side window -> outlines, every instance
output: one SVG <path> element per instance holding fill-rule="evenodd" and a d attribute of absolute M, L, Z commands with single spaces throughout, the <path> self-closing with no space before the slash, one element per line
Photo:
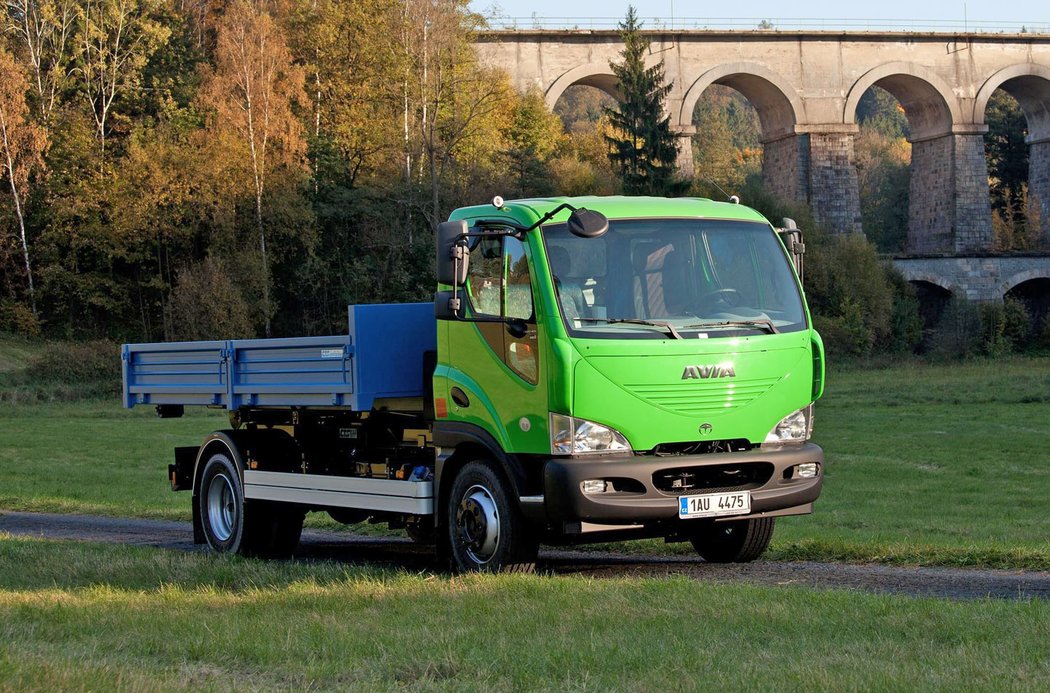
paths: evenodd
<path fill-rule="evenodd" d="M 512 371 L 528 382 L 534 384 L 538 382 L 538 350 L 530 267 L 524 244 L 517 238 L 495 236 L 481 238 L 471 251 L 467 290 L 472 310 L 477 317 L 498 319 L 491 322 L 476 322 L 478 329 L 487 343 Z M 527 322 L 526 334 L 521 337 L 512 336 L 507 326 L 497 320 L 503 318 L 521 319 Z"/>
<path fill-rule="evenodd" d="M 471 251 L 468 278 L 468 293 L 472 308 L 478 314 L 492 316 L 501 316 L 501 295 L 503 271 L 502 237 L 482 237 Z"/>
<path fill-rule="evenodd" d="M 508 237 L 505 242 L 504 258 L 506 277 L 506 310 L 504 315 L 509 318 L 531 320 L 533 316 L 533 300 L 529 264 L 525 252 L 524 246 L 519 239 Z"/>
<path fill-rule="evenodd" d="M 506 304 L 505 317 L 525 320 L 527 324 L 525 335 L 519 338 L 514 337 L 509 331 L 504 330 L 504 360 L 510 369 L 528 382 L 534 384 L 538 382 L 538 346 L 529 262 L 522 241 L 508 236 L 505 241 L 504 258 L 506 275 Z"/>

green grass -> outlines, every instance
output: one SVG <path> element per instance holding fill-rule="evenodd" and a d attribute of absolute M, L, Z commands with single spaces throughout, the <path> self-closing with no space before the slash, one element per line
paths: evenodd
<path fill-rule="evenodd" d="M 786 587 L 719 586 L 682 578 L 596 580 L 583 577 L 483 576 L 448 577 L 325 564 L 269 562 L 125 547 L 0 538 L 0 688 L 19 690 L 90 689 L 457 689 L 662 690 L 698 687 L 773 690 L 843 689 L 1044 690 L 1050 685 L 1050 602 L 957 602 Z"/>
<path fill-rule="evenodd" d="M 96 400 L 61 404 L 0 404 L 0 507 L 13 510 L 79 513 L 175 519 L 190 519 L 189 495 L 172 493 L 166 478 L 174 447 L 198 445 L 207 432 L 230 426 L 224 412 L 200 408 L 188 408 L 185 418 L 159 420 L 149 406 L 124 411 L 118 402 Z"/>
<path fill-rule="evenodd" d="M 788 559 L 833 560 L 1050 570 L 1050 516 L 1044 511 L 1050 494 L 1050 467 L 1043 452 L 1050 427 L 1050 358 L 1015 358 L 996 361 L 934 365 L 906 361 L 892 368 L 829 372 L 826 397 L 818 404 L 815 439 L 827 450 L 826 487 L 813 515 L 780 520 L 769 557 Z M 170 493 L 165 477 L 173 446 L 197 444 L 207 432 L 228 426 L 223 412 L 188 407 L 185 418 L 159 420 L 148 406 L 125 412 L 116 401 L 91 400 L 71 403 L 0 403 L 0 508 L 182 519 L 190 518 L 188 495 Z M 612 545 L 619 551 L 648 553 L 690 552 L 690 546 L 648 541 Z M 310 524 L 332 526 L 318 514 Z"/>
<path fill-rule="evenodd" d="M 0 373 L 9 373 L 24 369 L 30 360 L 40 352 L 43 347 L 42 343 L 8 336 L 0 334 Z"/>

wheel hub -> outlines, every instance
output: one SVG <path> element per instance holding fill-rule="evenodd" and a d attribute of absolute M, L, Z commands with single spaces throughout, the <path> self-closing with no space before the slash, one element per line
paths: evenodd
<path fill-rule="evenodd" d="M 209 523 L 213 533 L 218 541 L 225 542 L 232 536 L 236 521 L 236 499 L 231 482 L 224 474 L 218 474 L 210 480 L 207 493 L 207 506 Z"/>
<path fill-rule="evenodd" d="M 470 558 L 480 564 L 487 563 L 495 554 L 499 544 L 499 516 L 494 499 L 489 491 L 480 485 L 476 485 L 468 489 L 458 505 L 455 518 L 458 539 Z"/>

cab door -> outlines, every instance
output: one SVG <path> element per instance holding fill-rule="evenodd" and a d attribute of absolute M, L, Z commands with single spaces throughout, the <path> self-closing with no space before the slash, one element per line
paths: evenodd
<path fill-rule="evenodd" d="M 448 420 L 474 424 L 484 429 L 497 440 L 505 451 L 512 453 L 547 453 L 550 447 L 547 430 L 547 395 L 536 315 L 536 291 L 531 253 L 524 241 L 511 236 L 493 234 L 479 238 L 471 249 L 469 270 L 464 291 L 467 316 L 475 321 L 448 321 L 448 349 L 447 406 Z"/>

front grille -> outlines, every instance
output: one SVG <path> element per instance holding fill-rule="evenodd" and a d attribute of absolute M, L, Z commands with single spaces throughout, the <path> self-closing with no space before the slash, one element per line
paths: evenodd
<path fill-rule="evenodd" d="M 659 384 L 624 384 L 625 389 L 647 402 L 670 412 L 688 415 L 706 415 L 726 412 L 750 403 L 765 393 L 777 382 L 778 378 L 735 380 L 687 380 L 679 382 Z"/>
<path fill-rule="evenodd" d="M 696 441 L 669 443 L 661 443 L 654 447 L 651 453 L 657 456 L 690 455 L 737 452 L 750 450 L 758 446 L 745 439 L 730 439 L 726 440 Z"/>
<path fill-rule="evenodd" d="M 659 471 L 653 474 L 653 484 L 656 489 L 664 493 L 675 495 L 737 491 L 757 489 L 766 484 L 774 473 L 774 464 L 767 462 L 749 462 L 743 463 L 671 468 Z"/>

